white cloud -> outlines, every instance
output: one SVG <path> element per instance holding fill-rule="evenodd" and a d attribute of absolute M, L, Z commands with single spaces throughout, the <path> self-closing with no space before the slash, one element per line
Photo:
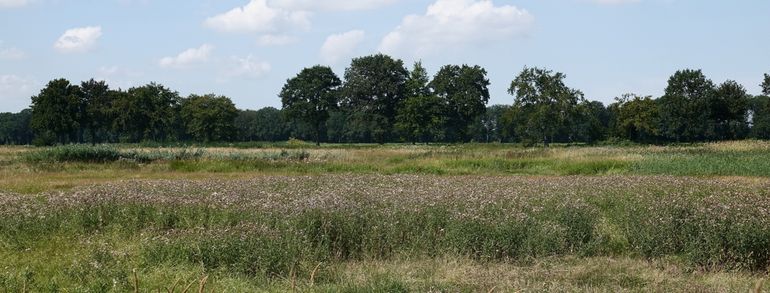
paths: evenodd
<path fill-rule="evenodd" d="M 226 32 L 277 32 L 285 29 L 300 28 L 309 28 L 310 24 L 309 13 L 305 11 L 295 11 L 271 7 L 267 4 L 267 0 L 251 0 L 248 4 L 242 7 L 237 7 L 227 12 L 209 18 L 204 21 L 204 25 L 215 30 Z"/>
<path fill-rule="evenodd" d="M 24 6 L 30 3 L 32 1 L 28 0 L 0 0 L 0 8 L 12 8 Z"/>
<path fill-rule="evenodd" d="M 257 40 L 257 44 L 260 46 L 279 46 L 291 44 L 298 42 L 298 38 L 292 36 L 286 35 L 274 35 L 268 34 L 260 36 Z"/>
<path fill-rule="evenodd" d="M 291 10 L 314 11 L 343 11 L 364 10 L 373 9 L 392 4 L 401 0 L 358 0 L 354 1 L 346 0 L 270 0 L 270 4 L 280 8 Z"/>
<path fill-rule="evenodd" d="M 54 48 L 63 53 L 77 53 L 89 51 L 96 43 L 96 41 L 102 36 L 102 30 L 100 26 L 92 26 L 88 27 L 75 28 L 65 31 L 64 34 L 54 43 Z"/>
<path fill-rule="evenodd" d="M 168 68 L 184 68 L 189 66 L 193 64 L 207 61 L 210 55 L 214 48 L 212 45 L 204 44 L 197 48 L 191 48 L 184 51 L 173 57 L 165 57 L 159 60 L 159 64 L 161 67 Z"/>
<path fill-rule="evenodd" d="M 491 0 L 438 0 L 429 6 L 425 15 L 410 15 L 404 18 L 402 22 L 396 29 L 385 36 L 379 47 L 380 51 L 388 53 L 410 53 L 416 56 L 421 56 L 439 50 L 453 50 L 457 47 L 469 44 L 476 44 L 481 45 L 525 34 L 534 22 L 534 16 L 527 11 L 511 5 L 495 6 Z"/>
<path fill-rule="evenodd" d="M 13 111 L 15 112 L 24 109 L 30 105 L 30 98 L 34 93 L 37 84 L 32 80 L 11 74 L 7 74 L 5 75 L 0 75 L 0 106 L 0 111 Z"/>
<path fill-rule="evenodd" d="M 271 71 L 272 67 L 268 62 L 262 61 L 252 55 L 248 55 L 247 57 L 238 57 L 234 56 L 231 58 L 233 67 L 229 70 L 228 75 L 232 77 L 245 77 L 258 78 L 263 76 Z"/>
<path fill-rule="evenodd" d="M 350 56 L 358 45 L 364 40 L 365 32 L 361 30 L 354 30 L 348 32 L 332 35 L 327 38 L 320 50 L 320 55 L 323 61 L 330 64 L 334 64 L 338 62 L 343 58 Z"/>

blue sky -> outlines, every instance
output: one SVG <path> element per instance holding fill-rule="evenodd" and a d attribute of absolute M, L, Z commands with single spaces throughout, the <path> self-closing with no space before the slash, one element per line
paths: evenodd
<path fill-rule="evenodd" d="M 539 66 L 566 73 L 568 86 L 582 90 L 588 99 L 609 103 L 623 93 L 660 96 L 669 76 L 678 69 L 700 68 L 717 84 L 731 78 L 744 85 L 751 94 L 758 94 L 762 75 L 770 70 L 770 0 L 713 1 L 709 0 L 519 0 L 204 0 L 0 0 L 0 112 L 18 111 L 28 106 L 31 99 L 51 79 L 63 77 L 75 82 L 91 78 L 104 79 L 114 88 L 127 88 L 155 81 L 178 91 L 183 95 L 213 93 L 229 96 L 241 109 L 256 109 L 267 106 L 281 107 L 277 95 L 285 81 L 303 68 L 317 64 L 330 65 L 341 78 L 351 58 L 381 52 L 403 59 L 409 67 L 415 60 L 422 60 L 432 75 L 444 64 L 481 65 L 487 69 L 491 83 L 492 104 L 512 104 L 513 98 L 505 92 L 511 80 L 525 66 Z"/>

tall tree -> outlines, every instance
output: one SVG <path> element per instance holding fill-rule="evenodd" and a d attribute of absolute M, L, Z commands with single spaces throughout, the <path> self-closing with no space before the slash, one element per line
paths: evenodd
<path fill-rule="evenodd" d="M 444 116 L 446 109 L 444 101 L 432 93 L 429 84 L 430 80 L 426 69 L 422 66 L 421 62 L 415 62 L 413 67 L 406 82 L 406 98 L 399 110 L 396 119 L 396 128 L 405 139 L 414 143 L 418 141 L 427 143 L 443 139 L 446 120 Z"/>
<path fill-rule="evenodd" d="M 178 93 L 156 83 L 151 83 L 144 86 L 132 88 L 125 93 L 117 93 L 117 98 L 114 102 L 115 124 L 116 130 L 124 135 L 123 139 L 133 143 L 145 140 L 154 141 L 164 141 L 178 137 L 181 127 L 179 116 L 179 104 L 180 98 Z"/>
<path fill-rule="evenodd" d="M 406 81 L 409 74 L 402 61 L 383 54 L 379 54 L 352 59 L 351 65 L 346 69 L 343 100 L 343 105 L 354 114 L 349 116 L 349 124 L 353 124 L 351 131 L 352 136 L 367 139 L 371 139 L 382 144 L 389 140 L 393 133 L 393 126 L 396 120 L 398 108 L 406 97 Z"/>
<path fill-rule="evenodd" d="M 762 93 L 765 95 L 770 96 L 770 74 L 764 74 L 764 79 L 762 85 L 761 83 Z"/>
<path fill-rule="evenodd" d="M 446 65 L 439 70 L 430 85 L 434 93 L 444 100 L 447 107 L 447 114 L 449 121 L 448 127 L 455 140 L 467 140 L 468 136 L 468 128 L 476 119 L 486 111 L 486 105 L 490 97 L 488 89 L 490 82 L 486 77 L 487 73 L 486 70 L 479 66 L 475 66 L 471 67 L 466 65 L 459 66 L 455 65 Z"/>
<path fill-rule="evenodd" d="M 608 138 L 609 113 L 606 107 L 601 102 L 595 101 L 587 101 L 583 100 L 577 107 L 577 120 L 570 124 L 573 126 L 570 132 L 574 133 L 573 138 L 578 141 L 592 143 Z"/>
<path fill-rule="evenodd" d="M 321 133 L 326 122 L 329 117 L 330 110 L 337 109 L 339 102 L 339 89 L 341 85 L 340 80 L 330 67 L 322 66 L 315 66 L 313 67 L 304 69 L 295 77 L 288 80 L 281 91 L 279 95 L 282 101 L 284 113 L 290 118 L 302 121 L 312 126 L 315 132 L 315 140 L 317 145 L 320 145 L 321 139 Z"/>
<path fill-rule="evenodd" d="M 104 135 L 109 129 L 112 123 L 111 110 L 112 106 L 111 95 L 109 91 L 109 86 L 103 81 L 97 81 L 91 79 L 81 83 L 80 99 L 81 107 L 83 112 L 82 119 L 82 126 L 90 135 L 90 140 L 93 145 L 102 141 L 100 135 Z"/>
<path fill-rule="evenodd" d="M 236 131 L 235 120 L 238 114 L 237 109 L 230 99 L 224 96 L 217 96 L 213 94 L 203 95 L 204 96 L 192 95 L 181 102 L 180 114 L 187 133 L 195 140 L 205 142 L 232 140 L 235 136 Z"/>
<path fill-rule="evenodd" d="M 510 106 L 506 105 L 493 105 L 488 107 L 487 106 L 485 113 L 478 117 L 471 127 L 471 133 L 473 133 L 473 139 L 476 141 L 489 143 L 494 142 L 498 142 L 509 141 L 510 138 L 504 135 L 504 114 L 509 111 Z"/>
<path fill-rule="evenodd" d="M 770 139 L 770 97 L 764 95 L 755 97 L 750 100 L 751 119 L 751 137 L 757 139 Z"/>
<path fill-rule="evenodd" d="M 410 72 L 407 80 L 406 81 L 406 97 L 422 97 L 427 96 L 431 94 L 431 90 L 429 86 L 430 81 L 427 70 L 423 67 L 422 63 L 418 61 L 414 63 L 413 68 Z"/>
<path fill-rule="evenodd" d="M 711 139 L 720 140 L 727 140 L 744 138 L 748 131 L 748 123 L 747 119 L 749 107 L 748 94 L 743 86 L 732 80 L 728 80 L 717 87 L 709 103 L 709 126 L 706 136 Z"/>
<path fill-rule="evenodd" d="M 408 140 L 414 143 L 419 141 L 424 143 L 439 141 L 444 139 L 444 127 L 446 123 L 445 112 L 446 107 L 442 99 L 435 95 L 426 95 L 424 96 L 418 96 L 410 97 L 406 100 L 397 117 L 396 127 L 403 135 Z"/>
<path fill-rule="evenodd" d="M 18 145 L 31 144 L 33 137 L 33 133 L 30 127 L 31 109 L 25 109 L 18 113 L 0 113 L 0 144 L 14 144 Z"/>
<path fill-rule="evenodd" d="M 659 107 L 656 101 L 649 96 L 642 97 L 634 94 L 625 94 L 620 98 L 616 98 L 616 103 L 610 105 L 610 111 L 614 112 L 614 128 L 612 131 L 615 136 L 621 138 L 644 143 L 654 142 L 660 134 L 659 123 Z"/>
<path fill-rule="evenodd" d="M 45 88 L 44 87 L 38 95 L 32 97 L 32 103 L 31 107 L 32 111 L 31 124 L 32 128 L 38 136 L 40 143 L 46 144 L 55 142 L 62 143 L 72 142 L 77 140 L 76 132 L 80 126 L 80 116 L 79 87 L 71 84 L 68 80 L 62 78 L 50 81 Z"/>
<path fill-rule="evenodd" d="M 573 119 L 578 105 L 584 98 L 582 92 L 569 88 L 564 84 L 565 74 L 558 72 L 554 73 L 550 70 L 538 68 L 529 68 L 525 67 L 522 71 L 511 83 L 508 92 L 515 97 L 515 107 L 527 115 L 524 122 L 517 129 L 517 134 L 528 140 L 541 139 L 546 148 L 560 130 L 566 128 Z"/>
<path fill-rule="evenodd" d="M 692 70 L 688 69 L 678 71 L 669 79 L 667 88 L 665 90 L 665 95 L 660 99 L 661 107 L 660 113 L 661 117 L 663 134 L 669 139 L 679 142 L 684 141 L 690 142 L 705 139 L 709 115 L 709 111 L 708 107 L 714 93 L 714 86 L 713 82 L 705 77 L 701 70 Z"/>

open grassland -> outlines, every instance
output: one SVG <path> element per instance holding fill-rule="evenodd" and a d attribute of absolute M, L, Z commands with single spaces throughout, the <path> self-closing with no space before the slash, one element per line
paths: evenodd
<path fill-rule="evenodd" d="M 123 146 L 77 146 L 46 148 L 0 147 L 0 174 L 5 179 L 0 184 L 0 190 L 24 193 L 34 193 L 54 189 L 62 190 L 84 185 L 107 182 L 117 179 L 164 179 L 247 178 L 255 174 L 270 175 L 357 174 L 499 175 L 641 175 L 720 176 L 770 177 L 770 142 L 750 141 L 676 146 L 604 146 L 598 147 L 576 146 L 558 146 L 547 149 L 498 144 L 439 145 L 435 146 L 413 145 L 328 145 L 319 148 L 301 143 L 270 145 L 266 144 L 254 149 L 234 147 L 192 148 L 153 148 L 127 145 Z"/>
<path fill-rule="evenodd" d="M 0 285 L 10 291 L 67 289 L 77 291 L 132 290 L 137 279 L 145 289 L 166 289 L 175 281 L 189 283 L 208 276 L 210 289 L 235 291 L 259 289 L 281 291 L 293 287 L 313 291 L 464 291 L 512 290 L 615 291 L 667 291 L 671 290 L 746 291 L 763 279 L 770 261 L 770 179 L 717 179 L 659 176 L 566 176 L 562 177 L 393 175 L 316 175 L 312 176 L 266 176 L 237 180 L 150 180 L 116 182 L 30 196 L 8 193 L 0 195 Z"/>
<path fill-rule="evenodd" d="M 679 146 L 559 146 L 547 149 L 502 145 L 329 145 L 318 148 L 300 143 L 263 145 L 259 148 L 224 147 L 196 148 L 155 148 L 129 145 L 40 148 L 1 147 L 0 155 L 0 292 L 25 292 L 184 291 L 247 292 L 251 291 L 370 292 L 486 292 L 529 291 L 648 292 L 653 291 L 740 292 L 770 290 L 768 275 L 770 267 L 770 142 L 747 141 Z"/>

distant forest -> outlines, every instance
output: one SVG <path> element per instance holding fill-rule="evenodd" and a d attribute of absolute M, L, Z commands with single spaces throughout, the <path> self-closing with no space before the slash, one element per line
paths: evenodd
<path fill-rule="evenodd" d="M 694 142 L 745 139 L 770 139 L 770 75 L 765 74 L 761 86 L 763 95 L 751 97 L 743 86 L 731 80 L 716 84 L 706 77 L 701 70 L 679 70 L 671 76 L 663 96 L 657 97 L 624 94 L 609 105 L 587 100 L 581 91 L 564 84 L 565 74 L 541 68 L 525 68 L 512 80 L 509 88 L 512 104 L 487 106 L 490 97 L 486 70 L 479 66 L 445 65 L 431 78 L 419 61 L 409 70 L 402 61 L 386 55 L 378 54 L 353 59 L 341 80 L 329 67 L 317 66 L 306 68 L 288 80 L 279 94 L 283 109 L 268 107 L 258 110 L 238 110 L 228 97 L 213 94 L 184 96 L 155 82 L 128 90 L 112 89 L 103 81 L 88 80 L 76 85 L 65 79 L 51 80 L 31 101 L 31 107 L 18 113 L 0 113 L 0 144 L 45 145 L 77 143 L 210 142 L 286 141 L 291 138 L 328 143 L 369 143 L 408 142 L 414 143 L 509 142 L 536 144 L 612 141 L 630 141 L 642 143 Z"/>

